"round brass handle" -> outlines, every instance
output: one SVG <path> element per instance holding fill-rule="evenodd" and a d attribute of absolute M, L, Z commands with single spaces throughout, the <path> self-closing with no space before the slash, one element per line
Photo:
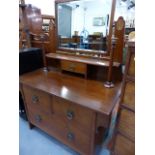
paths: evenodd
<path fill-rule="evenodd" d="M 39 97 L 35 95 L 33 95 L 32 98 L 32 103 L 38 103 L 39 101 Z"/>
<path fill-rule="evenodd" d="M 39 124 L 41 121 L 42 120 L 40 115 L 36 115 L 35 118 L 35 119 Z"/>
<path fill-rule="evenodd" d="M 70 132 L 67 134 L 67 138 L 69 141 L 73 141 L 75 138 L 74 134 Z"/>
<path fill-rule="evenodd" d="M 67 116 L 68 120 L 72 120 L 74 117 L 74 112 L 72 111 L 67 111 Z"/>

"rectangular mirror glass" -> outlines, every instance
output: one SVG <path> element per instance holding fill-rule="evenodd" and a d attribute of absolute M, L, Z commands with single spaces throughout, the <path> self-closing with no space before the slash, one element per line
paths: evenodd
<path fill-rule="evenodd" d="M 90 50 L 105 51 L 106 49 L 106 37 L 108 34 L 108 26 L 111 9 L 111 6 L 112 0 L 81 0 L 77 1 L 73 1 L 61 3 L 56 4 L 57 14 L 57 23 L 58 43 L 58 47 L 64 48 L 68 48 L 86 50 Z"/>

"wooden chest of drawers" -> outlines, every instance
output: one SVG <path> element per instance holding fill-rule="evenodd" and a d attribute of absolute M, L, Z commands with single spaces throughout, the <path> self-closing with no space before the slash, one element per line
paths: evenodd
<path fill-rule="evenodd" d="M 125 74 L 124 76 L 122 89 L 121 93 L 121 97 L 120 110 L 118 119 L 118 123 L 116 131 L 115 139 L 115 143 L 113 153 L 115 155 L 134 155 L 135 153 L 135 49 L 134 42 L 129 42 L 128 45 L 128 49 L 126 67 Z"/>
<path fill-rule="evenodd" d="M 86 78 L 87 72 L 87 64 L 82 63 L 78 62 L 74 62 L 65 60 L 61 60 L 61 70 L 69 71 L 72 72 L 79 73 L 85 75 Z"/>
<path fill-rule="evenodd" d="M 44 130 L 48 133 L 56 137 L 67 144 L 71 146 L 77 150 L 81 150 L 82 153 L 87 154 L 91 154 L 91 139 L 92 139 L 94 135 L 92 135 L 94 128 L 93 129 L 94 124 L 95 112 L 86 108 L 80 106 L 55 96 L 51 96 L 46 93 L 32 88 L 27 86 L 23 86 L 23 91 L 25 95 L 25 100 L 27 107 L 28 114 L 30 122 L 36 126 Z"/>
<path fill-rule="evenodd" d="M 65 144 L 69 146 L 78 152 L 82 155 L 94 155 L 95 142 L 98 143 L 102 137 L 106 134 L 106 130 L 109 126 L 111 114 L 113 108 L 115 104 L 115 101 L 118 97 L 117 93 L 120 87 L 120 83 L 111 89 L 107 89 L 103 87 L 103 83 L 99 82 L 71 76 L 64 74 L 60 72 L 45 72 L 41 69 L 24 75 L 20 77 L 20 88 L 23 96 L 29 123 L 30 127 L 35 126 L 41 129 L 46 132 L 50 135 L 53 136 Z"/>

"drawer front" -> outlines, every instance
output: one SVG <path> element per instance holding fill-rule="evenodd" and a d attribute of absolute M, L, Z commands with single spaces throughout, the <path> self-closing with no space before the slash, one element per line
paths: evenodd
<path fill-rule="evenodd" d="M 55 136 L 53 137 L 57 138 L 62 141 L 65 142 L 66 138 L 66 134 L 68 130 L 68 126 L 67 125 L 64 121 L 64 120 L 59 118 L 54 115 L 51 116 L 51 115 L 44 114 L 44 113 L 38 110 L 30 109 L 28 115 L 29 113 L 29 119 L 31 123 L 43 130 L 52 136 Z"/>
<path fill-rule="evenodd" d="M 55 115 L 49 116 L 51 115 L 46 115 L 42 112 L 38 110 L 31 109 L 30 111 L 29 109 L 29 118 L 31 123 L 43 130 L 52 136 L 56 138 L 64 143 L 68 145 L 74 149 L 81 152 L 85 154 L 90 154 L 91 146 L 91 136 L 86 134 L 79 128 L 77 128 L 77 126 L 68 125 L 62 118 Z"/>
<path fill-rule="evenodd" d="M 87 66 L 87 65 L 82 63 L 74 62 L 69 61 L 61 60 L 61 69 L 64 70 L 78 73 L 85 74 L 86 74 Z"/>
<path fill-rule="evenodd" d="M 135 155 L 135 144 L 134 143 L 123 136 L 119 134 L 118 135 L 117 133 L 116 138 L 114 149 L 114 155 Z"/>
<path fill-rule="evenodd" d="M 29 109 L 28 112 L 28 117 L 30 122 L 34 125 L 40 128 L 41 129 L 42 129 L 46 131 L 48 128 L 50 131 L 51 126 L 50 128 L 51 121 L 52 123 L 50 115 L 46 114 L 43 112 L 37 109 Z"/>
<path fill-rule="evenodd" d="M 23 89 L 26 102 L 28 110 L 31 109 L 37 109 L 41 111 L 42 111 L 48 115 L 48 114 L 52 114 L 52 96 L 51 96 L 44 92 L 34 89 L 31 88 L 27 86 L 24 86 Z"/>
<path fill-rule="evenodd" d="M 120 115 L 118 126 L 118 131 L 129 138 L 133 141 L 135 140 L 135 116 L 134 112 L 124 109 L 122 109 Z"/>
<path fill-rule="evenodd" d="M 73 126 L 76 125 L 81 126 L 79 127 L 86 131 L 87 135 L 89 133 L 93 123 L 93 118 L 95 114 L 95 112 L 84 107 L 78 106 L 80 105 L 75 105 L 75 103 L 72 103 L 63 99 L 57 97 L 53 97 L 53 110 L 54 114 L 65 119 L 65 121 L 73 125 Z"/>
<path fill-rule="evenodd" d="M 135 110 L 135 83 L 133 82 L 127 82 L 125 86 L 124 94 L 122 104 L 125 105 L 133 110 Z"/>
<path fill-rule="evenodd" d="M 66 133 L 66 141 L 69 145 L 77 150 L 81 150 L 79 151 L 87 155 L 90 154 L 91 148 L 91 136 L 86 134 L 79 129 L 81 128 L 78 128 L 75 126 L 70 125 L 67 132 Z"/>
<path fill-rule="evenodd" d="M 60 140 L 65 144 L 69 146 L 78 151 L 82 152 L 84 154 L 90 154 L 91 148 L 91 137 L 90 133 L 89 135 L 84 132 L 83 131 L 80 127 L 80 126 L 77 127 L 76 125 L 74 126 L 67 123 L 61 118 L 55 115 L 53 115 L 52 122 L 53 126 L 52 127 L 52 131 L 50 131 L 52 136 L 54 136 Z"/>
<path fill-rule="evenodd" d="M 135 54 L 132 54 L 130 60 L 129 68 L 128 73 L 129 75 L 134 76 L 135 76 Z"/>

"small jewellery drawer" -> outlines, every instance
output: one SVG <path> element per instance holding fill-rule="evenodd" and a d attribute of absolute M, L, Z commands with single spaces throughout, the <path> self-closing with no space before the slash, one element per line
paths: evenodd
<path fill-rule="evenodd" d="M 133 141 L 135 141 L 135 116 L 134 112 L 124 109 L 122 109 L 120 114 L 120 118 L 118 124 L 118 131 Z"/>
<path fill-rule="evenodd" d="M 135 144 L 131 141 L 125 137 L 119 134 L 118 135 L 117 133 L 116 138 L 114 149 L 114 155 L 135 155 Z"/>
<path fill-rule="evenodd" d="M 48 114 L 52 114 L 52 96 L 51 96 L 46 93 L 36 89 L 26 86 L 23 87 L 24 95 L 26 102 L 28 110 L 31 109 L 39 109 L 40 111 L 44 111 L 44 113 Z"/>
<path fill-rule="evenodd" d="M 61 69 L 64 70 L 78 73 L 85 74 L 86 74 L 87 70 L 87 65 L 83 63 L 69 61 L 63 60 L 61 60 Z"/>
<path fill-rule="evenodd" d="M 132 54 L 130 58 L 129 68 L 128 73 L 130 76 L 135 76 L 135 54 Z"/>
<path fill-rule="evenodd" d="M 78 124 L 82 128 L 86 128 L 85 130 L 89 129 L 89 131 L 92 127 L 93 121 L 93 117 L 95 116 L 95 112 L 94 112 L 91 110 L 84 107 L 82 107 L 66 100 L 56 97 L 53 97 L 53 113 L 63 118 L 68 122 L 72 124 Z"/>
<path fill-rule="evenodd" d="M 135 83 L 133 82 L 126 82 L 125 87 L 123 99 L 122 104 L 133 110 L 135 110 Z"/>

